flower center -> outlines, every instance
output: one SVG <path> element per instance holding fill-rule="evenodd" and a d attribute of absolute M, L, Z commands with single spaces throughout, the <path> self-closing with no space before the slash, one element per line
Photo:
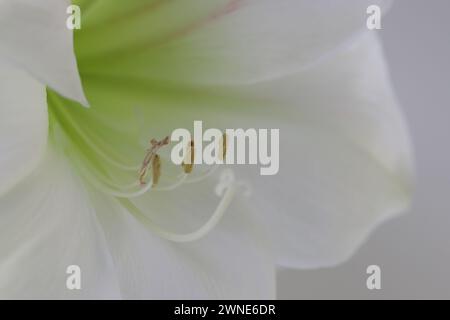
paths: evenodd
<path fill-rule="evenodd" d="M 169 141 L 164 138 L 176 128 L 186 127 L 196 119 L 214 119 L 212 107 L 229 106 L 230 97 L 222 95 L 215 90 L 190 83 L 190 79 L 201 76 L 209 64 L 203 62 L 201 67 L 194 64 L 179 63 L 180 53 L 193 57 L 198 49 L 190 42 L 179 38 L 187 33 L 178 33 L 186 27 L 196 25 L 194 21 L 202 21 L 216 9 L 217 1 L 199 1 L 192 10 L 179 10 L 186 6 L 183 1 L 138 0 L 116 1 L 73 1 L 82 7 L 82 29 L 74 32 L 74 46 L 84 90 L 91 107 L 86 108 L 59 95 L 51 89 L 47 90 L 51 141 L 64 151 L 81 175 L 98 190 L 115 197 L 131 213 L 161 236 L 174 241 L 192 241 L 204 235 L 217 224 L 231 200 L 235 191 L 234 179 L 222 192 L 219 204 L 207 221 L 194 232 L 180 234 L 168 231 L 152 221 L 135 200 L 146 196 L 147 191 L 172 191 L 183 183 L 196 182 L 211 174 L 215 168 L 197 168 L 193 170 L 192 165 L 177 166 L 171 162 Z"/>

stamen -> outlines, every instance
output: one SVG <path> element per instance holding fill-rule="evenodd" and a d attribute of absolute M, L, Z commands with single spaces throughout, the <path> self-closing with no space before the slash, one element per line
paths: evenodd
<path fill-rule="evenodd" d="M 105 177 L 100 176 L 95 170 L 89 170 L 84 163 L 75 157 L 71 158 L 86 180 L 90 182 L 95 188 L 101 191 L 106 194 L 116 197 L 121 198 L 133 198 L 141 196 L 151 189 L 151 185 L 146 186 L 145 188 L 141 188 L 135 191 L 127 191 L 125 192 L 120 190 L 120 186 L 112 184 L 106 180 L 105 182 Z M 113 189 L 107 186 L 110 185 Z"/>
<path fill-rule="evenodd" d="M 183 169 L 186 174 L 190 174 L 192 172 L 194 164 L 195 158 L 195 154 L 194 141 L 191 141 L 188 149 L 186 155 L 186 164 L 183 160 L 182 165 Z"/>
<path fill-rule="evenodd" d="M 226 157 L 227 149 L 227 137 L 226 133 L 224 133 L 221 140 L 220 149 L 219 159 L 223 161 Z"/>
<path fill-rule="evenodd" d="M 152 175 L 153 181 L 153 187 L 157 185 L 158 184 L 161 173 L 161 162 L 160 158 L 158 154 L 155 154 L 152 161 L 152 167 L 153 171 Z"/>
<path fill-rule="evenodd" d="M 148 173 L 150 166 L 154 163 L 154 159 L 157 154 L 158 150 L 162 147 L 169 144 L 170 140 L 169 136 L 166 136 L 163 140 L 159 141 L 158 142 L 155 138 L 150 141 L 151 145 L 152 145 L 150 149 L 148 149 L 143 161 L 141 168 L 139 172 L 139 180 L 141 185 L 145 185 L 146 184 L 145 179 Z M 158 174 L 158 180 L 160 175 L 160 170 Z M 155 174 L 155 170 L 153 170 L 153 175 Z M 160 165 L 160 159 L 159 161 L 158 159 L 159 163 Z M 159 160 L 159 155 L 158 158 Z M 154 183 L 155 184 L 158 182 Z"/>

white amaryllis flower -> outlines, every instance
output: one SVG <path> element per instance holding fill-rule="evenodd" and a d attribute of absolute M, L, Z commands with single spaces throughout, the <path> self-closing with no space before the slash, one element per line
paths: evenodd
<path fill-rule="evenodd" d="M 385 1 L 365 0 L 326 1 L 322 0 L 76 0 L 82 11 L 82 29 L 73 34 L 66 27 L 68 0 L 0 0 L 0 298 L 275 298 L 275 267 L 310 268 L 333 265 L 349 257 L 378 223 L 404 210 L 410 201 L 411 167 L 410 145 L 404 121 L 393 95 L 377 33 L 366 30 L 366 7 L 375 3 L 386 9 Z M 234 173 L 224 177 L 198 165 L 188 176 L 167 159 L 168 148 L 161 148 L 161 174 L 156 187 L 139 185 L 137 172 L 150 139 L 161 139 L 177 128 L 191 128 L 194 120 L 203 120 L 209 128 L 280 128 L 280 172 L 277 176 L 261 177 L 236 166 Z M 77 264 L 82 269 L 82 290 L 66 289 L 66 267 Z M 245 197 L 241 181 L 251 185 L 253 195 Z"/>

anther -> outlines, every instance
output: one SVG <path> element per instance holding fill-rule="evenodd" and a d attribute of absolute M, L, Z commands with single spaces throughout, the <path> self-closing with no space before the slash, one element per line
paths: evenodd
<path fill-rule="evenodd" d="M 166 136 L 163 140 L 159 141 L 153 138 L 150 142 L 152 148 L 148 149 L 143 161 L 141 168 L 139 172 L 139 180 L 141 185 L 146 185 L 145 179 L 148 173 L 150 166 L 153 166 L 153 178 L 155 182 L 155 178 L 156 176 L 156 183 L 154 182 L 153 185 L 157 183 L 161 174 L 160 163 L 160 158 L 157 154 L 158 150 L 165 145 L 169 144 L 170 140 L 169 136 Z M 157 164 L 158 168 L 156 172 L 155 170 L 155 164 Z M 157 159 L 155 163 L 155 158 Z M 155 175 L 155 171 L 157 174 Z"/>
<path fill-rule="evenodd" d="M 227 137 L 226 133 L 224 133 L 221 140 L 220 149 L 219 159 L 223 161 L 226 157 L 227 149 Z"/>
<path fill-rule="evenodd" d="M 190 144 L 186 154 L 186 162 L 183 161 L 182 164 L 183 169 L 186 174 L 190 174 L 192 172 L 195 159 L 195 152 L 194 141 L 190 141 Z"/>
<path fill-rule="evenodd" d="M 152 161 L 152 170 L 153 186 L 155 186 L 158 184 L 160 176 L 161 176 L 161 163 L 160 156 L 157 154 L 155 154 Z"/>

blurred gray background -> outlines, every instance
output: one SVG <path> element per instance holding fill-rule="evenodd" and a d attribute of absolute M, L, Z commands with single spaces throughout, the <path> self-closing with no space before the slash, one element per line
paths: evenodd
<path fill-rule="evenodd" d="M 281 270 L 278 279 L 278 298 L 283 299 L 308 299 L 312 298 L 337 299 L 450 299 L 450 0 L 395 0 L 391 12 L 382 19 L 382 30 L 378 31 L 383 40 L 394 86 L 410 126 L 416 153 L 418 183 L 413 207 L 408 214 L 387 222 L 376 230 L 367 242 L 351 260 L 336 268 L 307 271 Z M 366 287 L 366 267 L 372 264 L 380 265 L 382 273 L 382 289 L 369 291 Z"/>

